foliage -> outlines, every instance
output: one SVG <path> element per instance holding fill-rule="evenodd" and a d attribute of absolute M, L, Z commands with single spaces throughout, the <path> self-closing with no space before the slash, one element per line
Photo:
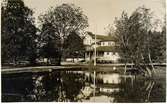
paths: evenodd
<path fill-rule="evenodd" d="M 63 48 L 65 41 L 69 35 L 71 33 L 75 31 L 75 32 L 79 32 L 79 33 L 87 27 L 88 25 L 87 17 L 84 15 L 81 9 L 81 8 L 74 6 L 76 5 L 70 4 L 63 4 L 54 8 L 50 8 L 45 14 L 40 16 L 39 18 L 41 25 L 46 24 L 50 24 L 54 31 L 54 37 L 59 37 L 60 42 L 59 46 L 60 54 L 61 52 L 60 57 L 61 57 L 64 51 L 64 48 Z M 42 34 L 47 34 L 45 33 L 49 32 L 49 28 L 48 28 L 44 30 Z"/>
<path fill-rule="evenodd" d="M 17 60 L 28 59 L 31 61 L 33 61 L 35 54 L 35 49 L 36 27 L 34 26 L 34 22 L 32 16 L 33 13 L 32 10 L 25 6 L 23 1 L 21 0 L 7 0 L 2 3 L 1 11 L 2 9 L 2 19 L 1 17 L 2 25 L 2 47 L 2 62 L 7 61 L 11 61 L 16 62 Z"/>
<path fill-rule="evenodd" d="M 56 34 L 55 36 L 55 31 L 52 26 L 53 25 L 47 24 L 43 24 L 41 31 L 38 38 L 38 43 L 39 53 L 38 57 L 49 58 L 47 59 L 54 58 L 58 58 L 58 57 L 60 53 L 59 54 L 60 40 L 59 38 Z M 47 33 L 43 32 L 47 29 L 48 29 L 48 32 Z"/>
<path fill-rule="evenodd" d="M 123 12 L 121 17 L 120 19 L 116 19 L 115 22 L 116 29 L 115 32 L 115 39 L 117 45 L 118 45 L 117 49 L 118 48 L 117 50 L 119 51 L 119 55 L 121 56 L 124 61 L 124 62 L 128 62 L 131 60 L 128 60 L 128 56 L 130 56 L 130 52 L 128 51 L 130 51 L 128 46 L 129 44 L 129 36 L 130 38 L 129 33 L 127 30 L 128 30 L 128 27 L 129 23 L 128 25 L 129 20 L 127 19 L 129 19 L 127 13 Z"/>
<path fill-rule="evenodd" d="M 72 32 L 67 38 L 64 44 L 65 52 L 64 57 L 74 58 L 77 57 L 84 57 L 84 49 L 83 40 L 76 32 Z"/>
<path fill-rule="evenodd" d="M 164 39 L 165 37 L 159 32 L 154 31 L 156 30 L 152 30 L 152 26 L 153 27 L 151 22 L 152 20 L 152 14 L 149 9 L 148 9 L 144 7 L 139 7 L 133 12 L 131 16 L 128 16 L 127 13 L 124 12 L 122 13 L 122 17 L 118 19 L 116 19 L 115 24 L 116 28 L 115 35 L 116 41 L 118 45 L 118 49 L 120 54 L 124 60 L 125 63 L 130 62 L 134 63 L 136 68 L 141 69 L 144 71 L 147 70 L 147 71 L 150 75 L 150 70 L 153 70 L 154 68 L 152 64 L 154 59 L 154 62 L 158 62 L 161 60 L 160 57 L 163 57 L 165 50 L 164 51 L 165 45 Z M 151 64 L 152 68 L 151 67 L 149 71 L 147 66 L 150 64 Z"/>
<path fill-rule="evenodd" d="M 109 36 L 113 36 L 115 32 L 115 31 L 114 27 L 110 24 L 109 25 L 108 24 L 106 28 L 104 28 L 106 32 L 107 35 Z"/>
<path fill-rule="evenodd" d="M 151 44 L 150 48 L 151 52 L 150 51 L 152 58 L 153 62 L 157 63 L 155 62 L 161 62 L 165 63 L 166 61 L 166 31 L 164 26 L 162 32 L 155 32 L 157 31 L 150 32 L 150 44 Z"/>

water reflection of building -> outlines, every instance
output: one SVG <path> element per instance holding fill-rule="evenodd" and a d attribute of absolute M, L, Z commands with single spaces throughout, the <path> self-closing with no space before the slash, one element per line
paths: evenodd
<path fill-rule="evenodd" d="M 96 79 L 97 77 L 96 82 L 96 87 L 95 91 L 93 86 L 90 86 L 93 84 L 86 84 L 86 86 L 82 89 L 80 94 L 78 95 L 79 96 L 77 97 L 81 99 L 81 101 L 86 102 L 114 102 L 115 96 L 114 98 L 114 94 L 119 92 L 120 90 L 119 85 L 121 82 L 121 76 L 117 73 L 112 73 L 104 74 L 98 73 Z M 95 93 L 95 96 L 93 96 L 93 93 Z M 92 77 L 91 75 L 90 77 Z M 100 79 L 100 83 L 99 81 Z"/>
<path fill-rule="evenodd" d="M 104 102 L 102 103 L 106 102 L 104 103 L 109 102 L 113 102 L 114 100 L 114 98 L 108 96 L 102 95 L 97 96 L 91 97 L 89 101 L 83 101 L 86 102 L 99 102 L 97 103 Z"/>
<path fill-rule="evenodd" d="M 106 93 L 110 93 L 119 92 L 120 89 L 119 88 L 107 87 L 102 86 L 101 88 L 100 86 L 100 92 Z"/>
<path fill-rule="evenodd" d="M 100 84 L 96 83 L 98 84 L 96 85 L 99 91 L 99 93 L 97 94 L 102 95 L 108 97 L 108 100 L 111 102 L 113 102 L 115 98 L 114 99 L 114 94 L 119 92 L 120 90 L 119 85 L 121 82 L 121 75 L 117 73 L 110 73 L 112 74 L 108 73 L 110 74 L 98 74 L 97 77 L 101 79 L 103 82 L 104 83 Z"/>
<path fill-rule="evenodd" d="M 118 92 L 119 91 L 118 84 L 122 83 L 121 82 L 121 78 L 119 74 L 117 73 L 114 73 L 110 74 L 101 74 L 97 76 L 100 78 L 102 78 L 103 84 L 98 85 L 98 87 L 100 91 L 101 92 L 105 93 L 109 93 Z"/>
<path fill-rule="evenodd" d="M 110 74 L 99 74 L 96 76 L 100 79 L 102 79 L 103 83 L 112 84 L 117 84 L 121 83 L 121 77 L 119 73 L 112 73 Z"/>

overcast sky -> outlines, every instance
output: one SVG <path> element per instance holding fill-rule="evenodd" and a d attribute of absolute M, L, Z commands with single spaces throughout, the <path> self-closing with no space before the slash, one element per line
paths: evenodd
<path fill-rule="evenodd" d="M 165 0 L 24 0 L 25 4 L 26 5 L 32 9 L 34 10 L 34 17 L 36 17 L 36 21 L 37 23 L 37 18 L 40 14 L 45 12 L 46 11 L 52 6 L 54 7 L 62 4 L 63 3 L 72 3 L 76 5 L 77 6 L 81 7 L 84 12 L 85 15 L 87 15 L 89 24 L 88 30 L 94 33 L 99 34 L 105 34 L 105 29 L 103 28 L 107 27 L 108 24 L 113 24 L 115 17 L 120 17 L 122 12 L 122 11 L 126 11 L 129 14 L 131 14 L 137 7 L 145 5 L 144 6 L 151 9 L 154 13 L 155 18 L 163 20 L 165 13 Z"/>

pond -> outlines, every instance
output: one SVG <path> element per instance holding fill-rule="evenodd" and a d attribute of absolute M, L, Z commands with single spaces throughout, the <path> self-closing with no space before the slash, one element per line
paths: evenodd
<path fill-rule="evenodd" d="M 2 102 L 49 102 L 53 101 L 58 102 L 166 102 L 166 89 L 165 78 L 157 79 L 150 79 L 140 78 L 132 76 L 126 75 L 122 75 L 116 72 L 106 72 L 100 71 L 96 72 L 95 77 L 93 72 L 87 71 L 64 71 L 56 70 L 58 71 L 46 72 L 34 73 L 30 73 L 6 74 L 2 74 Z"/>

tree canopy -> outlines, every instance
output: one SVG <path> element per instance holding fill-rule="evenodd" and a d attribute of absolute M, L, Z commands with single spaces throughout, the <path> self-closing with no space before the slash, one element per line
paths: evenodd
<path fill-rule="evenodd" d="M 151 75 L 150 69 L 152 72 L 154 68 L 152 64 L 154 62 L 159 62 L 160 60 L 160 56 L 161 58 L 163 57 L 165 58 L 164 54 L 165 50 L 164 51 L 165 46 L 164 41 L 165 37 L 163 36 L 161 32 L 157 32 L 156 30 L 153 30 L 152 20 L 153 16 L 150 10 L 144 7 L 139 7 L 129 16 L 124 12 L 122 13 L 121 18 L 115 20 L 115 24 L 116 28 L 115 35 L 116 41 L 118 45 L 118 47 L 117 47 L 122 58 L 125 63 L 130 62 L 134 63 L 136 68 L 141 69 L 141 71 L 148 72 L 149 75 Z M 151 64 L 152 67 L 148 70 L 148 66 Z"/>
<path fill-rule="evenodd" d="M 36 28 L 34 24 L 33 17 L 32 18 L 33 11 L 26 6 L 25 6 L 23 1 L 21 0 L 5 0 L 2 4 L 1 11 L 2 9 L 1 14 L 2 28 L 2 49 L 2 61 L 9 60 L 7 61 L 11 60 L 15 62 L 19 59 L 27 59 L 32 60 L 34 56 L 35 48 L 35 41 L 36 35 L 35 37 L 36 32 Z"/>
<path fill-rule="evenodd" d="M 60 37 L 62 45 L 63 44 L 65 39 L 66 39 L 71 32 L 75 31 L 77 32 L 82 30 L 88 26 L 88 21 L 86 16 L 84 15 L 82 10 L 81 9 L 81 8 L 74 6 L 76 5 L 70 4 L 63 4 L 59 6 L 54 8 L 50 8 L 47 13 L 44 13 L 46 14 L 40 16 L 39 19 L 41 23 L 41 24 L 45 24 L 47 23 L 52 25 L 55 31 L 55 35 L 61 36 Z M 46 28 L 45 32 L 49 31 Z"/>
<path fill-rule="evenodd" d="M 88 28 L 88 21 L 87 16 L 84 15 L 82 10 L 81 9 L 81 8 L 74 6 L 76 5 L 70 4 L 63 4 L 54 8 L 50 8 L 46 13 L 40 16 L 39 17 L 40 23 L 42 27 L 43 27 L 45 23 L 46 27 L 41 33 L 41 35 L 46 34 L 50 35 L 53 39 L 56 38 L 59 40 L 59 47 L 58 47 L 61 54 L 60 55 L 60 60 L 64 50 L 64 44 L 67 38 L 70 34 L 70 33 L 74 32 L 81 33 L 87 26 Z M 50 29 L 51 27 L 54 32 L 54 35 L 48 34 L 50 31 Z M 48 25 L 50 26 L 47 26 Z"/>

